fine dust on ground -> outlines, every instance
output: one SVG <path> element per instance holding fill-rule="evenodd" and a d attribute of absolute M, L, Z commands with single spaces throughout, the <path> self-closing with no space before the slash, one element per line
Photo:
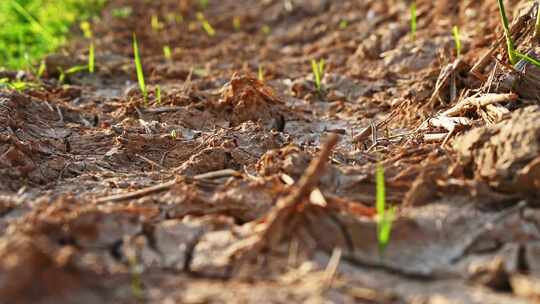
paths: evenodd
<path fill-rule="evenodd" d="M 85 63 L 88 40 L 75 37 L 62 53 L 49 56 L 42 87 L 21 92 L 0 91 L 0 303 L 537 303 L 540 299 L 540 114 L 535 67 L 522 61 L 513 72 L 507 65 L 499 21 L 496 1 L 417 1 L 418 31 L 414 40 L 409 33 L 409 9 L 406 1 L 304 0 L 271 1 L 235 0 L 210 1 L 203 15 L 217 32 L 211 37 L 201 27 L 198 1 L 180 0 L 144 1 L 111 0 L 94 26 L 97 73 L 69 75 L 64 85 L 57 83 L 58 69 Z M 381 258 L 377 238 L 375 169 L 378 162 L 384 166 L 387 202 L 398 207 L 390 242 Z M 519 50 L 533 53 L 537 44 L 531 33 L 538 7 L 531 1 L 507 1 Z M 146 101 L 138 90 L 131 43 L 132 32 L 137 34 L 150 93 Z M 311 74 L 311 59 L 326 59 L 322 93 L 318 91 Z M 450 28 L 458 24 L 464 49 L 457 59 Z M 131 5 L 131 16 L 119 17 L 113 12 Z M 173 50 L 170 60 L 162 55 L 166 44 Z M 153 15 L 159 17 L 160 27 L 150 27 Z M 157 99 L 157 87 L 161 88 L 161 103 Z"/>

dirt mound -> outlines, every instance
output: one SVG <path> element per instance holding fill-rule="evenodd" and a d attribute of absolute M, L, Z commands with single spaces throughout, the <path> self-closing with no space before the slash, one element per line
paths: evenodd
<path fill-rule="evenodd" d="M 513 112 L 510 118 L 496 125 L 475 129 L 460 137 L 455 140 L 454 146 L 460 157 L 460 161 L 469 168 L 479 177 L 485 180 L 494 187 L 506 193 L 527 193 L 538 196 L 540 187 L 540 127 L 538 123 L 540 116 L 540 106 L 531 106 Z"/>

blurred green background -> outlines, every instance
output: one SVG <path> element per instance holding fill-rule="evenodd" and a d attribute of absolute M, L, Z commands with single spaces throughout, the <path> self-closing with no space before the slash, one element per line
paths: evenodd
<path fill-rule="evenodd" d="M 80 21 L 95 16 L 108 0 L 0 0 L 0 53 L 0 67 L 11 69 L 24 69 L 36 64 L 42 58 L 64 44 L 71 28 Z"/>

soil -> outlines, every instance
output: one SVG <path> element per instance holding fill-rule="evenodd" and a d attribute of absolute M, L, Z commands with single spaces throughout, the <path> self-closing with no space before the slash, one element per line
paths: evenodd
<path fill-rule="evenodd" d="M 506 58 L 496 1 L 417 1 L 418 31 L 413 40 L 409 32 L 409 4 L 401 1 L 305 0 L 275 1 L 230 0 L 212 1 L 203 14 L 216 30 L 214 37 L 201 30 L 198 1 L 180 0 L 145 1 L 111 0 L 94 26 L 97 73 L 69 75 L 65 84 L 58 83 L 58 69 L 86 63 L 88 41 L 76 35 L 63 52 L 49 56 L 41 87 L 20 92 L 0 90 L 0 303 L 540 303 L 540 110 L 534 66 L 521 61 L 513 70 Z M 397 208 L 389 244 L 382 254 L 377 241 L 376 189 L 375 176 L 377 162 L 384 167 L 387 203 Z M 538 6 L 530 1 L 507 1 L 518 48 L 524 52 L 534 51 L 537 43 L 531 34 Z M 131 41 L 133 31 L 138 35 L 149 94 L 145 101 L 137 86 Z M 322 91 L 317 90 L 311 71 L 311 59 L 327 59 Z M 451 26 L 459 25 L 463 47 L 461 56 L 456 57 Z M 133 14 L 125 18 L 114 16 L 114 10 L 131 5 Z M 4 73 L 10 77 L 35 80 L 29 73 Z M 152 15 L 160 16 L 162 29 L 151 28 Z M 164 44 L 173 49 L 170 61 L 163 56 Z M 259 66 L 265 79 L 257 79 Z M 183 21 L 170 14 L 182 13 Z"/>

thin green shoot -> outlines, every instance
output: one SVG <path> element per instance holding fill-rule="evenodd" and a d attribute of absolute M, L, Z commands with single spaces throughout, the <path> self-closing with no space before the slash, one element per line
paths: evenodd
<path fill-rule="evenodd" d="M 394 219 L 395 209 L 387 209 L 386 202 L 385 180 L 384 173 L 384 169 L 380 163 L 378 163 L 376 169 L 376 201 L 377 223 L 377 237 L 379 249 L 379 254 L 383 255 L 386 248 L 389 243 L 391 235 L 393 219 Z"/>
<path fill-rule="evenodd" d="M 18 91 L 23 91 L 28 88 L 32 87 L 36 87 L 36 85 L 22 80 L 15 80 L 11 81 L 7 78 L 0 78 L 0 88 L 6 88 Z"/>
<path fill-rule="evenodd" d="M 46 70 L 46 67 L 45 60 L 41 60 L 40 64 L 38 68 L 36 76 L 41 79 L 44 74 Z"/>
<path fill-rule="evenodd" d="M 123 6 L 125 7 L 116 8 L 112 10 L 112 15 L 115 17 L 123 19 L 127 18 L 130 16 L 131 16 L 133 10 L 132 9 L 130 6 Z"/>
<path fill-rule="evenodd" d="M 261 29 L 261 30 L 264 34 L 269 35 L 271 32 L 271 27 L 267 25 L 263 25 Z"/>
<path fill-rule="evenodd" d="M 214 36 L 216 34 L 215 30 L 205 17 L 203 13 L 202 12 L 198 12 L 196 15 L 198 20 L 201 22 L 202 27 L 205 31 L 210 37 Z"/>
<path fill-rule="evenodd" d="M 91 41 L 90 44 L 89 48 L 88 65 L 88 71 L 93 74 L 95 71 L 95 46 L 93 41 Z"/>
<path fill-rule="evenodd" d="M 63 84 L 67 76 L 79 73 L 88 69 L 88 66 L 86 65 L 77 65 L 65 70 L 59 68 L 60 76 L 59 74 L 59 79 L 58 79 L 60 84 Z"/>
<path fill-rule="evenodd" d="M 454 26 L 452 30 L 452 34 L 454 39 L 456 51 L 456 56 L 459 57 L 461 56 L 462 45 L 461 40 L 460 32 L 458 26 Z"/>
<path fill-rule="evenodd" d="M 155 90 L 156 102 L 157 105 L 160 106 L 162 101 L 161 90 L 161 86 L 158 85 Z"/>
<path fill-rule="evenodd" d="M 198 77 L 207 77 L 209 74 L 208 70 L 204 68 L 194 68 L 193 70 L 192 68 L 193 75 L 197 76 Z"/>
<path fill-rule="evenodd" d="M 137 257 L 133 254 L 128 255 L 128 262 L 130 267 L 131 277 L 131 288 L 133 296 L 139 300 L 143 299 L 144 295 L 142 280 L 143 267 L 137 261 Z"/>
<path fill-rule="evenodd" d="M 241 21 L 240 17 L 236 16 L 233 19 L 232 24 L 235 31 L 240 31 L 241 27 Z"/>
<path fill-rule="evenodd" d="M 94 73 L 95 69 L 95 46 L 93 40 L 92 42 L 93 36 L 93 32 L 92 32 L 90 23 L 88 21 L 84 21 L 80 23 L 80 28 L 82 31 L 85 38 L 90 40 L 89 48 L 88 61 L 88 70 L 90 73 Z"/>
<path fill-rule="evenodd" d="M 163 47 L 163 52 L 164 56 L 167 61 L 172 61 L 172 52 L 170 46 L 166 45 L 164 46 Z"/>
<path fill-rule="evenodd" d="M 156 32 L 160 31 L 164 26 L 162 22 L 160 22 L 159 17 L 155 14 L 154 13 L 151 17 L 151 25 L 152 29 Z"/>
<path fill-rule="evenodd" d="M 348 26 L 348 21 L 346 19 L 342 19 L 339 24 L 339 28 L 342 30 L 346 29 Z"/>
<path fill-rule="evenodd" d="M 265 72 L 264 67 L 263 65 L 259 65 L 258 70 L 258 79 L 259 81 L 264 82 L 265 76 Z"/>
<path fill-rule="evenodd" d="M 523 54 L 517 51 L 514 51 L 514 56 L 520 59 L 528 62 L 540 68 L 540 60 L 537 59 L 525 54 Z"/>
<path fill-rule="evenodd" d="M 170 134 L 170 135 L 173 140 L 177 140 L 177 132 L 176 130 L 172 130 Z"/>
<path fill-rule="evenodd" d="M 133 33 L 133 43 L 134 59 L 135 63 L 136 71 L 139 87 L 143 95 L 144 101 L 146 105 L 148 94 L 148 93 L 145 81 L 143 69 L 140 56 L 138 43 L 137 40 L 136 35 L 137 34 Z"/>
<path fill-rule="evenodd" d="M 87 39 L 91 39 L 93 37 L 93 33 L 92 32 L 90 23 L 88 21 L 84 21 L 80 23 L 80 27 L 83 32 L 83 36 Z"/>
<path fill-rule="evenodd" d="M 318 63 L 316 60 L 312 59 L 311 63 L 313 76 L 314 79 L 317 92 L 321 93 L 323 88 L 322 87 L 322 80 L 324 76 L 325 70 L 325 61 L 324 59 L 320 59 Z"/>
<path fill-rule="evenodd" d="M 539 4 L 537 8 L 537 13 L 535 25 L 535 32 L 534 34 L 536 39 L 539 40 L 540 40 L 540 3 L 537 4 Z"/>
<path fill-rule="evenodd" d="M 416 39 L 417 27 L 417 8 L 416 1 L 413 1 L 410 6 L 410 32 L 412 41 L 415 41 Z"/>
<path fill-rule="evenodd" d="M 203 10 L 207 8 L 209 4 L 209 0 L 199 0 L 199 7 Z"/>
<path fill-rule="evenodd" d="M 503 25 L 504 33 L 506 41 L 507 47 L 507 51 L 510 63 L 514 66 L 517 62 L 517 61 L 515 57 L 515 48 L 510 31 L 509 26 L 509 22 L 507 17 L 505 8 L 503 0 L 496 0 L 498 1 L 499 11 L 501 17 L 501 21 Z"/>

